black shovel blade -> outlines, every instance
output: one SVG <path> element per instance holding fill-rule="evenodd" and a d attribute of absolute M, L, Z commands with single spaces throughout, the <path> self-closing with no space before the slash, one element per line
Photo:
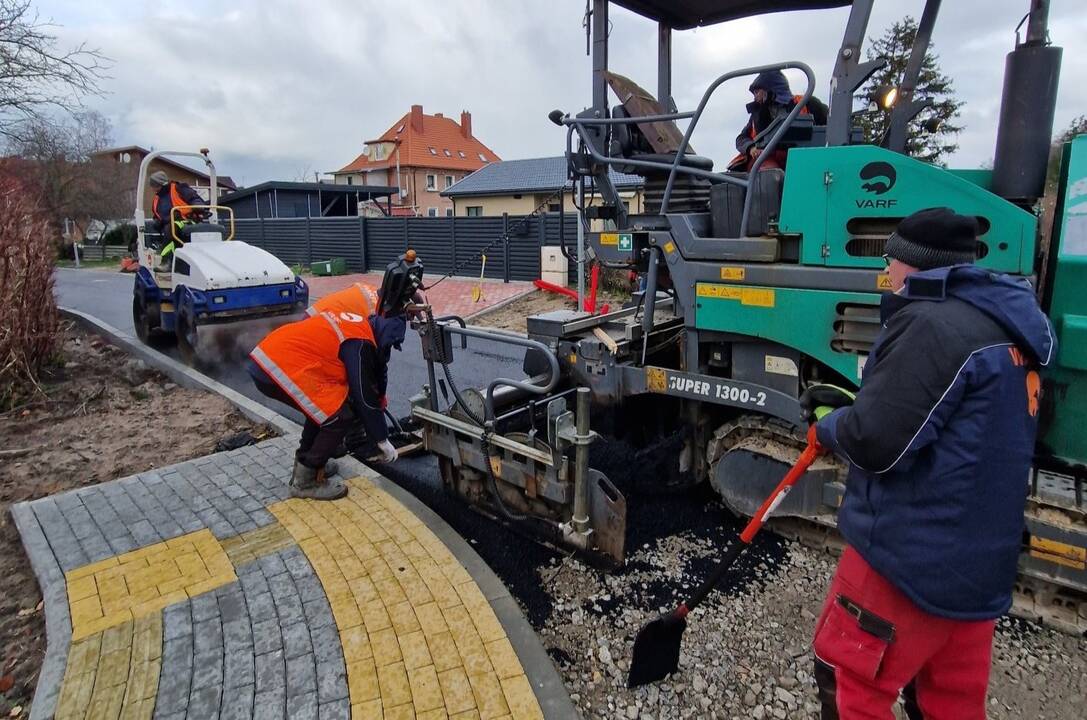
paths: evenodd
<path fill-rule="evenodd" d="M 635 639 L 628 679 L 628 689 L 661 680 L 677 670 L 683 633 L 687 625 L 685 614 L 678 610 L 648 622 L 640 631 Z"/>

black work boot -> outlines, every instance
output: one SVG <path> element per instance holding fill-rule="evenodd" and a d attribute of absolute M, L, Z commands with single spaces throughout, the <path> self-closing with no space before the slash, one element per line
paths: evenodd
<path fill-rule="evenodd" d="M 348 488 L 340 478 L 328 478 L 324 469 L 318 469 L 310 468 L 296 460 L 294 466 L 290 483 L 290 497 L 320 500 L 335 500 L 343 497 L 348 493 Z"/>

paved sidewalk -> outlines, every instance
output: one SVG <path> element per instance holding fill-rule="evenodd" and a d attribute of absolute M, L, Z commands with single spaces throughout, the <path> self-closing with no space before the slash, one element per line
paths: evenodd
<path fill-rule="evenodd" d="M 509 283 L 485 278 L 482 283 L 483 298 L 479 303 L 472 302 L 472 288 L 479 284 L 478 279 L 449 277 L 427 292 L 427 298 L 438 315 L 456 315 L 467 317 L 504 302 L 536 289 L 531 282 L 515 281 Z M 313 298 L 323 297 L 357 282 L 368 285 L 377 290 L 380 286 L 383 277 L 382 273 L 369 273 L 327 277 L 317 276 L 306 278 Z M 426 276 L 423 284 L 435 283 L 438 278 Z"/>
<path fill-rule="evenodd" d="M 12 510 L 46 599 L 48 649 L 32 710 L 33 718 L 289 718 L 565 718 L 577 715 L 557 674 L 511 596 L 467 544 L 420 502 L 361 464 L 345 458 L 351 491 L 345 499 L 329 503 L 288 499 L 286 483 L 296 438 L 283 438 L 15 506 Z"/>

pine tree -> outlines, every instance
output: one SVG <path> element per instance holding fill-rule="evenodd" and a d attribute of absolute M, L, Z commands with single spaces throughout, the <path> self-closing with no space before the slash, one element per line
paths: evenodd
<path fill-rule="evenodd" d="M 1051 147 L 1048 165 L 1047 178 L 1047 191 L 1056 185 L 1063 146 L 1079 135 L 1087 133 L 1087 116 L 1082 115 L 1077 117 L 1061 132 L 1054 137 Z"/>
<path fill-rule="evenodd" d="M 907 154 L 919 160 L 936 164 L 959 147 L 954 137 L 964 128 L 953 123 L 959 115 L 963 102 L 956 100 L 951 79 L 940 70 L 931 42 L 924 58 L 913 99 L 932 98 L 933 104 L 925 108 L 909 124 L 907 136 Z M 882 37 L 870 40 L 867 56 L 869 60 L 879 58 L 888 60 L 887 66 L 873 74 L 863 90 L 865 100 L 884 87 L 897 87 L 901 84 L 917 30 L 917 23 L 912 17 L 906 16 L 886 30 Z M 863 128 L 865 143 L 880 145 L 889 127 L 890 112 L 881 108 L 874 111 L 861 112 L 858 125 Z"/>

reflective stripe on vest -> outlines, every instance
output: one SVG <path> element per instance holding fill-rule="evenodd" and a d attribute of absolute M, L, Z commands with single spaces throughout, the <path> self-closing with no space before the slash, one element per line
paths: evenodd
<path fill-rule="evenodd" d="M 320 314 L 329 324 L 337 335 L 338 339 L 341 344 L 346 340 L 343 332 L 339 326 L 338 320 L 329 312 L 324 312 Z"/>
<path fill-rule="evenodd" d="M 301 409 L 315 421 L 322 424 L 328 419 L 328 415 L 322 411 L 280 367 L 258 346 L 249 354 L 252 358 L 280 388 L 296 401 Z"/>

